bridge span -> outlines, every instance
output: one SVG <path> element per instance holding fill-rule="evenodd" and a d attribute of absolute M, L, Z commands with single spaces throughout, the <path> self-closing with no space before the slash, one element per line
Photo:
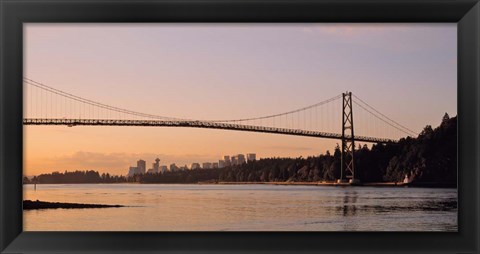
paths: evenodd
<path fill-rule="evenodd" d="M 22 121 L 24 125 L 63 125 L 71 127 L 76 126 L 133 126 L 156 127 L 186 127 L 197 128 L 218 129 L 242 131 L 267 133 L 310 137 L 336 139 L 341 140 L 346 138 L 350 139 L 351 135 L 346 135 L 342 137 L 342 134 L 324 132 L 318 131 L 272 127 L 219 122 L 190 120 L 180 121 L 152 120 L 143 120 L 99 119 L 68 119 L 62 118 L 54 119 L 50 118 L 46 119 L 38 118 L 26 118 Z M 373 143 L 396 143 L 397 140 L 392 139 L 362 136 L 355 135 L 355 141 Z"/>
<path fill-rule="evenodd" d="M 340 181 L 347 179 L 355 183 L 355 142 L 382 143 L 395 143 L 402 137 L 419 135 L 416 132 L 393 120 L 368 103 L 349 92 L 345 92 L 311 105 L 280 113 L 253 117 L 246 117 L 238 119 L 208 120 L 188 119 L 149 114 L 112 106 L 85 98 L 51 87 L 24 77 L 24 83 L 27 87 L 25 98 L 29 98 L 25 108 L 23 125 L 60 125 L 72 127 L 77 126 L 133 126 L 156 127 L 178 127 L 216 129 L 311 137 L 341 140 L 341 158 Z M 355 120 L 353 110 L 355 104 Z"/>

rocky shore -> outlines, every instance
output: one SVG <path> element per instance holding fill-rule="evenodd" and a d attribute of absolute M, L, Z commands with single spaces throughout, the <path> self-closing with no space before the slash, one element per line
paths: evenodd
<path fill-rule="evenodd" d="M 113 205 L 95 204 L 91 204 L 71 203 L 49 202 L 40 201 L 38 200 L 34 201 L 28 200 L 24 200 L 23 203 L 23 209 L 25 210 L 40 209 L 56 209 L 60 208 L 65 209 L 91 208 L 104 208 L 125 207 L 121 205 Z"/>

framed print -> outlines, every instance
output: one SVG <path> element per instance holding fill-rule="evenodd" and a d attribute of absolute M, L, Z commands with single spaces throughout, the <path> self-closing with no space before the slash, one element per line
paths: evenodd
<path fill-rule="evenodd" d="M 94 24 L 24 23 L 24 202 L 23 231 L 403 231 L 458 231 L 457 216 L 457 29 L 455 24 L 308 23 L 296 24 L 230 24 L 222 23 Z M 59 72 L 66 62 L 72 62 L 76 68 Z"/>
<path fill-rule="evenodd" d="M 447 253 L 478 253 L 479 141 L 479 6 L 477 1 L 417 2 L 308 2 L 122 1 L 5 1 L 1 1 L 1 156 L 0 249 L 2 253 L 59 252 L 225 252 L 416 253 L 441 251 Z"/>

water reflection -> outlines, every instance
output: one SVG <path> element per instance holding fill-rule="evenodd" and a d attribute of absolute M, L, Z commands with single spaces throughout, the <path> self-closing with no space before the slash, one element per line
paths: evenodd
<path fill-rule="evenodd" d="M 299 186 L 247 185 L 174 185 L 98 184 L 92 185 L 80 184 L 78 185 L 40 185 L 35 192 L 32 186 L 26 185 L 24 193 L 25 199 L 50 201 L 101 204 L 117 204 L 130 206 L 122 209 L 59 209 L 24 212 L 24 226 L 26 231 L 46 231 L 53 230 L 76 231 L 203 231 L 207 230 L 252 231 L 376 231 L 380 230 L 393 231 L 457 231 L 457 190 L 451 189 L 341 187 Z"/>
<path fill-rule="evenodd" d="M 356 215 L 357 207 L 356 202 L 357 204 L 358 193 L 355 191 L 346 190 L 343 197 L 343 205 L 339 206 L 336 208 L 337 212 L 342 212 L 340 213 L 344 216 L 354 216 Z"/>

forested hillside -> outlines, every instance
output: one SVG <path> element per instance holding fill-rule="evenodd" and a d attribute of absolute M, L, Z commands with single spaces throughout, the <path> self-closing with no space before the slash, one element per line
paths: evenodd
<path fill-rule="evenodd" d="M 455 183 L 457 179 L 457 117 L 450 118 L 446 113 L 439 126 L 434 129 L 427 125 L 417 138 L 405 137 L 395 144 L 375 144 L 371 149 L 366 146 L 358 147 L 355 153 L 355 163 L 356 175 L 362 182 L 378 182 L 387 181 L 398 182 L 403 181 L 406 174 L 416 182 L 436 182 Z M 340 162 L 341 154 L 340 149 L 338 145 L 333 151 L 317 156 L 305 158 L 268 158 L 245 164 L 221 169 L 198 170 L 177 172 L 168 172 L 164 174 L 139 176 L 136 180 L 149 183 L 160 182 L 182 182 L 191 183 L 203 181 L 251 182 L 318 181 L 334 181 L 340 177 Z"/>

